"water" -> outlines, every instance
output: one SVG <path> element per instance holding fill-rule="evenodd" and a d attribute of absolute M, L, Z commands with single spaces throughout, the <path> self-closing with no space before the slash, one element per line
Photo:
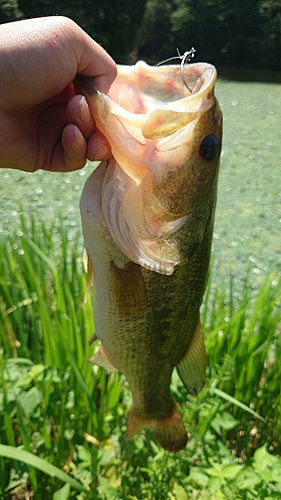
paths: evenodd
<path fill-rule="evenodd" d="M 213 281 L 218 282 L 227 281 L 230 269 L 234 275 L 238 289 L 251 263 L 251 280 L 253 289 L 271 268 L 275 274 L 281 273 L 281 250 L 280 241 L 281 219 L 281 184 L 280 180 L 281 160 L 281 84 L 232 82 L 220 80 L 217 85 L 216 92 L 224 117 L 224 136 L 213 248 L 214 262 Z M 19 216 L 21 209 L 25 215 L 32 214 L 47 222 L 55 222 L 62 218 L 64 225 L 67 227 L 70 243 L 77 233 L 81 235 L 79 208 L 79 200 L 85 180 L 93 169 L 93 164 L 80 171 L 67 174 L 58 174 L 43 172 L 32 174 L 9 170 L 0 170 L 1 201 L 0 208 L 0 238 L 19 229 Z"/>
<path fill-rule="evenodd" d="M 225 275 L 229 267 L 235 275 L 243 279 L 250 261 L 253 287 L 270 269 L 277 273 L 281 273 L 281 253 L 280 242 L 281 220 L 281 184 L 280 180 L 281 158 L 281 84 L 217 82 L 217 95 L 224 117 L 224 131 L 223 148 L 213 248 L 218 272 Z"/>
<path fill-rule="evenodd" d="M 54 173 L 39 171 L 32 174 L 10 170 L 0 170 L 1 193 L 0 218 L 0 238 L 17 231 L 20 226 L 20 215 L 22 212 L 27 219 L 30 213 L 37 218 L 43 220 L 46 224 L 51 223 L 59 223 L 63 220 L 64 225 L 68 227 L 69 235 L 70 240 L 78 231 L 81 235 L 79 208 L 79 200 L 83 186 L 93 167 L 93 165 L 89 165 L 79 172 L 74 172 L 67 174 Z"/>

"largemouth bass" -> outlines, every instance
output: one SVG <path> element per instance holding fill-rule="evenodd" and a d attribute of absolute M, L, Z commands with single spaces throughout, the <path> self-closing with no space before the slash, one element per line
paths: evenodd
<path fill-rule="evenodd" d="M 112 149 L 112 159 L 100 164 L 86 182 L 81 199 L 81 214 L 85 244 L 94 277 L 93 307 L 96 332 L 94 338 L 101 340 L 101 348 L 90 361 L 108 369 L 117 369 L 125 375 L 132 392 L 132 405 L 128 418 L 126 439 L 145 427 L 151 428 L 161 446 L 172 453 L 186 447 L 187 435 L 181 414 L 170 392 L 171 371 L 176 367 L 180 377 L 189 392 L 196 395 L 203 387 L 207 362 L 199 314 L 208 274 L 213 228 L 222 133 L 222 116 L 214 91 L 216 71 L 212 65 L 203 63 L 191 64 L 180 69 L 179 65 L 155 67 L 140 62 L 133 66 L 119 66 L 117 78 L 107 96 L 98 91 L 90 78 L 78 76 L 75 83 L 77 90 L 85 95 L 98 128 L 107 137 Z"/>

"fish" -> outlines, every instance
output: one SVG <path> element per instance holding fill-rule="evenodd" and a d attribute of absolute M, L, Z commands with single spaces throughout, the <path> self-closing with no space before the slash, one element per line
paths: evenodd
<path fill-rule="evenodd" d="M 89 284 L 93 282 L 93 305 L 95 333 L 91 341 L 99 340 L 101 345 L 90 361 L 110 372 L 116 370 L 125 375 L 132 394 L 132 404 L 128 415 L 125 439 L 130 439 L 142 429 L 149 428 L 160 445 L 169 452 L 178 452 L 186 447 L 188 436 L 181 413 L 171 393 L 170 387 L 172 373 L 175 367 L 189 394 L 196 395 L 204 385 L 207 361 L 200 318 L 200 309 L 208 277 L 212 241 L 222 137 L 222 115 L 214 91 L 217 75 L 215 67 L 207 62 L 182 65 L 151 66 L 142 61 L 131 66 L 119 65 L 117 77 L 107 96 L 97 89 L 91 78 L 78 75 L 74 83 L 77 91 L 85 96 L 97 127 L 107 139 L 111 147 L 113 157 L 100 163 L 87 179 L 81 196 L 80 207 L 84 240 L 89 262 Z"/>

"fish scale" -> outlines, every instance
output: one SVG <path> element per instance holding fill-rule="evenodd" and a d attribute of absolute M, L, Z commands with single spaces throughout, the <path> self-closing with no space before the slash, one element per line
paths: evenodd
<path fill-rule="evenodd" d="M 199 314 L 208 275 L 214 219 L 222 130 L 222 117 L 214 92 L 216 69 L 205 62 L 183 66 L 183 76 L 195 91 L 190 93 L 181 81 L 179 66 L 151 67 L 142 62 L 131 67 L 119 66 L 117 79 L 107 97 L 96 89 L 89 78 L 76 77 L 76 89 L 85 95 L 97 126 L 107 138 L 112 148 L 112 158 L 107 162 L 102 162 L 86 182 L 80 202 L 84 239 L 89 260 L 94 271 L 93 305 L 97 339 L 101 342 L 99 351 L 93 355 L 90 361 L 109 370 L 117 369 L 125 375 L 132 392 L 132 406 L 128 417 L 126 439 L 130 438 L 141 429 L 149 427 L 162 447 L 171 452 L 181 451 L 186 445 L 187 435 L 181 415 L 170 391 L 171 373 L 175 366 L 185 386 L 190 393 L 197 394 L 203 386 L 207 362 Z M 142 114 L 137 114 L 129 110 L 142 108 Z M 116 97 L 127 92 L 128 100 Z M 175 86 L 170 84 L 174 77 Z"/>

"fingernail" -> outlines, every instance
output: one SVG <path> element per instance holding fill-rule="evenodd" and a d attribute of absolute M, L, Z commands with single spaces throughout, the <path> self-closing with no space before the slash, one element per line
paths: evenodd
<path fill-rule="evenodd" d="M 81 100 L 80 107 L 80 117 L 81 121 L 85 124 L 89 123 L 91 119 L 91 116 L 89 108 L 85 97 L 83 96 Z"/>

